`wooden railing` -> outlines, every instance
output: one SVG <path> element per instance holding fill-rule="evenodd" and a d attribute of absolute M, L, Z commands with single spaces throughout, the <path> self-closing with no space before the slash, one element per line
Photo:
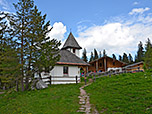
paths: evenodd
<path fill-rule="evenodd" d="M 41 79 L 47 84 L 50 85 L 54 84 L 52 83 L 55 82 L 66 82 L 64 83 L 68 82 L 66 83 L 72 83 L 70 82 L 78 84 L 80 81 L 79 77 L 80 79 L 80 77 L 77 76 L 73 77 L 64 77 L 58 76 L 60 77 L 53 76 L 49 76 Z M 64 80 L 67 78 L 72 79 L 70 80 Z M 64 79 L 62 80 L 59 79 Z M 55 79 L 57 80 L 54 80 Z"/>
<path fill-rule="evenodd" d="M 142 69 L 141 71 L 139 67 L 134 67 L 130 68 L 123 68 L 122 71 L 113 70 L 104 72 L 92 72 L 90 73 L 85 76 L 85 84 L 87 84 L 87 76 L 88 78 L 93 77 L 91 78 L 94 83 L 96 80 L 96 79 L 107 76 L 111 77 L 113 75 L 118 75 L 126 73 L 133 73 L 134 71 L 129 71 L 127 70 L 137 69 L 139 69 L 135 71 L 137 72 L 143 72 Z"/>

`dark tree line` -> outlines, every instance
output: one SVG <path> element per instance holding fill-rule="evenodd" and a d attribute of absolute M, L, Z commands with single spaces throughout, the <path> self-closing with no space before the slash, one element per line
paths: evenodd
<path fill-rule="evenodd" d="M 35 74 L 38 74 L 40 78 L 41 76 L 41 72 L 47 72 L 49 73 L 51 69 L 52 70 L 55 65 L 56 61 L 58 61 L 60 57 L 59 54 L 59 48 L 58 48 L 61 44 L 60 42 L 55 39 L 50 40 L 49 36 L 48 38 L 48 34 L 52 29 L 53 28 L 49 28 L 50 24 L 50 21 L 46 22 L 46 15 L 42 15 L 40 11 L 38 9 L 33 0 L 19 0 L 17 4 L 13 4 L 16 10 L 15 14 L 0 12 L 0 76 L 1 86 L 5 87 L 12 86 L 16 83 L 17 91 L 21 86 L 21 90 L 24 91 L 25 89 L 28 90 L 30 86 L 30 84 L 29 80 L 33 79 Z"/>
<path fill-rule="evenodd" d="M 148 39 L 145 46 L 145 52 L 144 57 L 145 65 L 147 69 L 152 69 L 152 44 L 149 38 Z"/>
<path fill-rule="evenodd" d="M 91 52 L 90 59 L 88 61 L 87 52 L 86 49 L 84 48 L 83 53 L 82 53 L 82 60 L 84 60 L 85 62 L 90 62 L 97 59 L 107 55 L 105 49 L 103 50 L 103 54 L 102 55 L 100 50 L 98 55 L 98 51 L 95 48 L 93 52 Z M 103 56 L 102 56 L 103 55 Z"/>
<path fill-rule="evenodd" d="M 140 41 L 138 45 L 138 47 L 137 54 L 136 52 L 134 59 L 135 57 L 134 61 L 132 56 L 130 52 L 128 55 L 125 53 L 123 53 L 122 57 L 120 54 L 118 60 L 124 62 L 128 64 L 136 63 L 137 62 L 144 61 L 147 68 L 152 68 L 152 44 L 149 38 L 148 37 L 146 44 L 145 43 L 145 48 L 143 47 L 143 43 Z M 97 51 L 98 50 L 94 49 L 94 54 L 92 51 L 91 54 L 90 58 L 89 62 L 90 62 L 99 58 L 106 56 L 106 52 L 104 48 L 103 53 L 103 55 L 102 55 L 100 50 L 99 52 L 99 56 Z M 89 59 L 84 59 L 84 57 L 87 58 L 86 54 L 85 56 L 86 52 L 86 48 L 85 50 L 85 54 L 83 51 L 83 58 L 81 59 L 86 60 L 87 60 Z M 112 58 L 116 60 L 117 59 L 115 55 L 116 54 L 112 54 Z M 87 62 L 89 61 L 85 61 Z"/>

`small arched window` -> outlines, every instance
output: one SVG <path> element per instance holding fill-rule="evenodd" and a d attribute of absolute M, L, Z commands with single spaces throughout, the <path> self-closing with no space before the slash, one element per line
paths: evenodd
<path fill-rule="evenodd" d="M 75 51 L 77 50 L 73 49 L 73 53 L 77 52 Z"/>

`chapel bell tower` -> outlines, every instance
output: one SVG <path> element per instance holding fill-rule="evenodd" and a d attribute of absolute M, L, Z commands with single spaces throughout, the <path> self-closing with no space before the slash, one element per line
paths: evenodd
<path fill-rule="evenodd" d="M 79 57 L 80 56 L 79 51 L 79 50 L 83 48 L 81 47 L 80 47 L 78 43 L 71 32 L 70 33 L 65 43 L 62 48 L 62 50 L 65 50 L 63 49 L 68 50 L 72 53 Z"/>

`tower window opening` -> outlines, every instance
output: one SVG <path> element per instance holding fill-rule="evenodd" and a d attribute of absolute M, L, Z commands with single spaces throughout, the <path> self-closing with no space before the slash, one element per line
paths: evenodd
<path fill-rule="evenodd" d="M 73 49 L 73 53 L 77 52 L 75 51 L 77 50 Z"/>

